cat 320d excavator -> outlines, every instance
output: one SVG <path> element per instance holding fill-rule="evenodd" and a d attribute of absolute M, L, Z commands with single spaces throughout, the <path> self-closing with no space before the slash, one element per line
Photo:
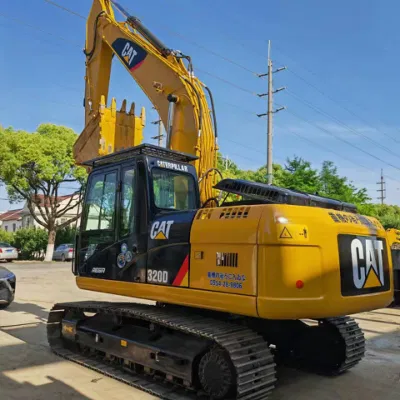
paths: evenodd
<path fill-rule="evenodd" d="M 321 374 L 337 375 L 356 365 L 363 357 L 365 350 L 364 336 L 356 322 L 346 315 L 387 306 L 393 299 L 392 264 L 387 236 L 381 224 L 375 219 L 359 215 L 352 204 L 263 184 L 233 179 L 219 179 L 216 168 L 217 130 L 211 91 L 195 77 L 190 57 L 167 47 L 115 1 L 95 0 L 87 22 L 86 55 L 85 128 L 74 147 L 76 161 L 91 170 L 85 195 L 73 269 L 79 289 L 150 300 L 144 303 L 80 302 L 56 304 L 50 312 L 48 323 L 48 341 L 57 354 L 165 399 L 231 399 L 254 400 L 267 398 L 276 384 L 276 361 Z M 166 148 L 141 143 L 144 114 L 136 118 L 133 106 L 127 114 L 125 100 L 117 112 L 115 100 L 107 107 L 111 63 L 113 56 L 123 64 L 157 109 L 167 132 Z M 114 13 L 115 8 L 125 15 L 126 22 L 117 22 Z"/>

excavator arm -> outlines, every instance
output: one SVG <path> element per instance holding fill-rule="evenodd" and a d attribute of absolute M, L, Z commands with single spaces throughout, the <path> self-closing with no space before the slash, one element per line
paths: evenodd
<path fill-rule="evenodd" d="M 129 15 L 117 2 L 108 0 L 94 0 L 87 22 L 85 51 L 86 59 L 85 94 L 85 128 L 75 145 L 74 150 L 75 157 L 78 163 L 128 147 L 139 144 L 142 139 L 142 127 L 144 123 L 144 112 L 140 118 L 134 116 L 134 105 L 127 115 L 125 99 L 122 105 L 121 111 L 117 111 L 115 100 L 111 101 L 111 107 L 107 109 L 112 59 L 114 55 L 121 62 L 155 107 L 167 131 L 167 148 L 197 156 L 197 160 L 193 162 L 200 182 L 200 192 L 202 204 L 213 197 L 213 186 L 214 182 L 217 150 L 216 124 L 211 93 L 207 87 L 194 75 L 190 58 L 177 51 L 170 50 L 162 43 L 135 17 Z M 127 18 L 125 22 L 117 22 L 112 5 Z M 206 90 L 211 100 L 211 107 L 209 107 Z"/>

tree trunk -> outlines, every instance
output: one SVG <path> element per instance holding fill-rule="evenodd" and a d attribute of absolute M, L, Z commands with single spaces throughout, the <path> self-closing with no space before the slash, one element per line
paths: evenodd
<path fill-rule="evenodd" d="M 54 250 L 54 246 L 56 235 L 56 231 L 54 227 L 50 229 L 49 228 L 49 232 L 47 248 L 46 252 L 45 259 L 44 261 L 49 262 L 53 261 L 52 260 Z"/>

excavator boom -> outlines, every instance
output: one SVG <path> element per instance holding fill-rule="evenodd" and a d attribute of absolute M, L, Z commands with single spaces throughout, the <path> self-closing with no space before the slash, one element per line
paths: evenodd
<path fill-rule="evenodd" d="M 213 196 L 212 187 L 214 183 L 217 150 L 216 133 L 216 124 L 213 106 L 209 107 L 205 91 L 211 96 L 209 89 L 195 76 L 190 58 L 177 51 L 169 49 L 148 30 L 136 17 L 132 16 L 117 2 L 106 0 L 94 0 L 87 23 L 85 51 L 86 59 L 85 94 L 85 129 L 75 145 L 75 158 L 80 162 L 139 144 L 141 140 L 141 125 L 143 125 L 143 112 L 141 119 L 134 117 L 134 109 L 126 116 L 124 102 L 120 114 L 116 110 L 116 106 L 113 100 L 110 109 L 107 108 L 112 60 L 114 56 L 122 63 L 128 72 L 151 101 L 167 131 L 166 148 L 194 155 L 196 159 L 193 164 L 200 179 L 200 194 L 202 203 Z M 126 22 L 118 22 L 115 17 L 112 4 L 126 17 Z M 118 121 L 122 120 L 122 133 L 114 128 L 112 117 Z M 187 68 L 183 60 L 188 60 Z"/>

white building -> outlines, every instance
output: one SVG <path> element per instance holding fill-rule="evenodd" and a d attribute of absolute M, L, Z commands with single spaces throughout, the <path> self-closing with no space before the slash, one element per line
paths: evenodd
<path fill-rule="evenodd" d="M 1 229 L 8 232 L 14 232 L 22 227 L 22 209 L 15 209 L 17 210 L 12 210 L 4 212 L 5 213 L 0 214 L 0 229 Z"/>
<path fill-rule="evenodd" d="M 6 212 L 0 215 L 0 229 L 10 232 L 14 232 L 21 228 L 28 228 L 30 227 L 43 228 L 32 215 L 26 203 L 22 209 L 6 211 Z M 66 195 L 58 197 L 58 209 L 61 210 L 67 208 L 66 213 L 61 217 L 57 219 L 56 224 L 61 224 L 76 216 L 78 212 L 78 208 L 77 204 L 78 200 L 78 195 Z M 33 203 L 33 208 L 35 215 L 39 220 L 43 221 L 43 218 L 39 209 L 41 209 L 44 215 L 46 215 L 45 208 L 51 206 L 49 199 L 46 199 L 42 194 L 37 196 L 39 202 L 40 208 L 34 204 Z"/>

